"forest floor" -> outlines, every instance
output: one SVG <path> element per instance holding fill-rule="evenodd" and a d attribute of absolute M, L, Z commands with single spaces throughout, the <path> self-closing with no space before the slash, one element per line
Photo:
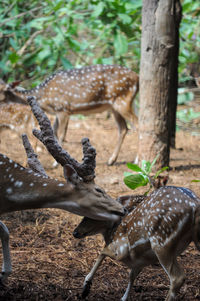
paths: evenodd
<path fill-rule="evenodd" d="M 2 217 L 10 232 L 10 238 L 13 272 L 5 284 L 0 287 L 0 300 L 12 301 L 19 300 L 35 301 L 42 300 L 54 301 L 71 300 L 80 300 L 82 285 L 85 277 L 91 268 L 103 246 L 103 242 L 100 236 L 95 236 L 80 240 L 76 240 L 72 235 L 73 230 L 80 221 L 81 217 L 59 210 L 47 209 L 41 210 L 18 212 L 7 214 Z M 93 115 L 81 120 L 74 118 L 70 120 L 67 138 L 64 147 L 70 154 L 78 160 L 82 159 L 81 139 L 88 136 L 92 144 L 96 149 L 97 153 L 96 183 L 101 186 L 113 197 L 134 193 L 143 193 L 146 188 L 141 188 L 132 193 L 123 183 L 123 172 L 127 171 L 126 162 L 133 162 L 137 152 L 137 134 L 130 130 L 124 141 L 117 163 L 113 166 L 107 166 L 106 162 L 111 154 L 117 137 L 117 129 L 113 118 L 107 118 L 107 113 Z M 200 179 L 200 135 L 199 129 L 194 136 L 187 126 L 185 130 L 178 130 L 176 138 L 176 149 L 171 150 L 170 170 L 168 185 L 189 187 L 200 196 L 200 183 L 191 183 L 192 179 Z M 90 294 L 87 300 L 105 301 L 120 300 L 126 288 L 128 281 L 128 269 L 120 263 L 107 258 L 98 271 L 92 285 Z M 164 300 L 169 287 L 169 281 L 164 271 L 158 266 L 150 267 L 144 269 L 137 278 L 131 291 L 130 300 Z M 200 300 L 200 256 L 192 243 L 187 250 L 180 256 L 179 260 L 187 276 L 186 281 L 180 292 L 178 300 Z M 16 134 L 6 130 L 0 136 L 0 152 L 5 154 L 19 163 L 24 164 L 25 154 L 21 142 Z M 53 158 L 43 149 L 39 156 L 49 175 L 59 179 L 63 178 L 62 168 L 52 169 Z"/>

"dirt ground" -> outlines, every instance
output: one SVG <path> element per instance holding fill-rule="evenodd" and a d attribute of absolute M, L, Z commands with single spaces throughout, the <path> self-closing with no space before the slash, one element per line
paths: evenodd
<path fill-rule="evenodd" d="M 94 263 L 103 245 L 101 237 L 97 236 L 79 240 L 74 239 L 72 235 L 73 230 L 80 220 L 80 217 L 71 214 L 60 210 L 51 209 L 10 213 L 1 217 L 6 224 L 10 232 L 10 242 L 13 268 L 13 272 L 5 284 L 0 288 L 0 300 L 52 300 L 56 301 L 69 300 L 79 300 L 81 295 L 81 289 L 85 277 Z M 113 197 L 133 193 L 123 183 L 123 172 L 127 171 L 126 162 L 131 162 L 135 158 L 137 150 L 137 134 L 131 130 L 126 137 L 116 165 L 107 167 L 106 162 L 112 152 L 117 135 L 117 128 L 112 117 L 108 119 L 106 113 L 80 120 L 74 118 L 70 121 L 67 140 L 64 146 L 76 159 L 81 160 L 82 154 L 80 141 L 82 137 L 89 137 L 91 142 L 97 151 L 96 182 L 101 186 Z M 192 135 L 190 131 L 179 130 L 177 134 L 177 149 L 171 151 L 171 158 L 170 165 L 172 169 L 169 173 L 169 185 L 189 187 L 200 196 L 200 183 L 191 183 L 191 179 L 200 179 L 200 140 L 198 135 Z M 124 293 L 128 280 L 128 269 L 120 263 L 107 258 L 102 265 L 94 279 L 90 294 L 87 300 L 107 301 L 120 299 Z M 162 269 L 158 266 L 145 268 L 137 278 L 131 293 L 130 300 L 164 300 L 169 286 L 168 278 Z M 181 255 L 180 260 L 187 276 L 187 280 L 182 288 L 178 300 L 200 300 L 200 257 L 193 244 Z M 6 130 L 0 136 L 0 151 L 23 165 L 25 154 L 21 142 L 16 134 Z M 49 175 L 58 178 L 62 178 L 62 171 L 60 167 L 56 169 L 51 168 L 53 159 L 43 150 L 39 152 L 39 156 Z M 138 189 L 135 193 L 143 193 L 145 189 Z"/>

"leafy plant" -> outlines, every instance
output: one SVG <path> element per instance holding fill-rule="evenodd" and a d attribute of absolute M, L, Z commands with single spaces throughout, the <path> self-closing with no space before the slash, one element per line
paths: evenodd
<path fill-rule="evenodd" d="M 194 98 L 194 94 L 193 92 L 185 91 L 185 88 L 179 88 L 178 91 L 178 104 L 181 105 L 186 104 L 188 102 L 193 100 Z"/>
<path fill-rule="evenodd" d="M 60 0 L 51 1 L 47 0 L 40 2 L 39 0 L 29 1 L 25 3 L 21 0 L 2 0 L 0 10 L 0 25 L 1 29 L 0 34 L 1 41 L 0 46 L 0 70 L 1 76 L 6 81 L 10 81 L 30 79 L 33 87 L 43 80 L 47 76 L 60 68 L 67 69 L 76 66 L 101 63 L 102 64 L 122 64 L 138 72 L 139 66 L 141 26 L 141 10 L 142 4 L 141 0 L 130 1 L 126 0 L 107 0 L 103 1 L 75 0 L 70 1 Z M 23 82 L 23 86 L 26 86 L 26 82 Z"/>
<path fill-rule="evenodd" d="M 196 112 L 192 109 L 194 108 L 188 108 L 190 109 L 185 109 L 178 111 L 177 112 L 177 118 L 181 121 L 185 123 L 189 122 L 195 119 L 200 117 L 200 112 Z"/>
<path fill-rule="evenodd" d="M 158 178 L 159 175 L 164 171 L 168 169 L 168 167 L 164 167 L 157 171 L 153 178 L 150 174 L 159 156 L 158 154 L 155 159 L 151 163 L 150 161 L 142 160 L 141 165 L 141 169 L 137 164 L 127 163 L 127 167 L 133 171 L 137 173 L 135 174 L 134 174 L 130 172 L 125 172 L 124 175 L 124 182 L 129 188 L 133 190 L 139 187 L 149 185 L 149 190 L 145 193 L 146 195 L 153 186 L 153 181 Z"/>
<path fill-rule="evenodd" d="M 200 12 L 199 5 L 198 1 L 185 0 L 181 2 L 182 6 L 182 20 L 180 26 L 180 41 L 179 68 L 179 72 L 180 82 L 186 81 L 189 74 L 188 66 L 193 63 L 198 64 L 200 55 Z"/>

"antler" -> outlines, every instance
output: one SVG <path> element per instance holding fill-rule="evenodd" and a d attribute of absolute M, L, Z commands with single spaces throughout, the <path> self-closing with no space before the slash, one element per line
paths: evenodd
<path fill-rule="evenodd" d="M 26 99 L 31 107 L 33 113 L 38 121 L 40 126 L 40 130 L 33 129 L 33 134 L 44 144 L 47 149 L 57 162 L 64 166 L 68 164 L 73 166 L 77 173 L 83 180 L 84 182 L 88 182 L 92 181 L 95 177 L 96 157 L 96 151 L 91 145 L 88 138 L 82 139 L 83 155 L 83 163 L 79 163 L 68 154 L 60 145 L 54 135 L 53 129 L 52 129 L 50 121 L 47 116 L 40 107 L 37 102 L 35 96 L 30 96 Z"/>
<path fill-rule="evenodd" d="M 33 171 L 37 172 L 46 177 L 48 177 L 41 163 L 38 159 L 38 157 L 36 153 L 34 151 L 32 147 L 26 134 L 23 134 L 22 137 L 23 146 L 24 146 L 26 153 L 27 157 L 27 161 L 29 166 Z"/>

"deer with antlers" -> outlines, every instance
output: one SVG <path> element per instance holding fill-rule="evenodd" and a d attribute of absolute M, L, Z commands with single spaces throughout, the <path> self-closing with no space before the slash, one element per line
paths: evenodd
<path fill-rule="evenodd" d="M 30 168 L 25 168 L 7 157 L 6 155 L 0 154 L 0 214 L 27 209 L 46 208 L 59 208 L 80 215 L 89 217 L 95 219 L 117 221 L 124 212 L 123 206 L 107 195 L 105 191 L 94 183 L 96 162 L 95 163 L 96 152 L 87 138 L 82 140 L 83 150 L 83 162 L 79 163 L 68 154 L 59 144 L 55 137 L 49 120 L 37 103 L 35 97 L 29 97 L 28 101 L 32 108 L 34 114 L 39 123 L 41 130 L 34 130 L 34 135 L 44 144 L 55 160 L 63 166 L 64 174 L 66 181 L 59 181 L 48 176 L 38 159 L 31 146 L 26 135 L 23 136 L 23 142 L 27 155 Z M 11 272 L 11 262 L 9 248 L 9 233 L 7 227 L 0 221 L 0 234 L 3 250 L 3 262 L 1 279 L 5 280 Z"/>
<path fill-rule="evenodd" d="M 133 123 L 137 124 L 137 117 L 134 112 L 132 106 L 139 87 L 139 79 L 137 74 L 128 68 L 116 65 L 95 65 L 58 72 L 52 75 L 41 84 L 33 89 L 27 90 L 20 89 L 11 84 L 11 85 L 0 83 L 0 99 L 6 97 L 12 101 L 26 103 L 27 96 L 31 95 L 36 97 L 42 109 L 48 113 L 57 115 L 54 125 L 54 131 L 60 142 L 62 144 L 65 138 L 70 115 L 75 114 L 89 114 L 102 112 L 108 109 L 112 111 L 118 127 L 119 135 L 118 141 L 113 153 L 109 159 L 107 164 L 111 165 L 116 162 L 121 146 L 128 130 L 125 119 L 129 120 Z"/>
<path fill-rule="evenodd" d="M 130 293 L 132 285 L 134 280 L 144 267 L 159 262 L 162 267 L 169 277 L 170 283 L 170 288 L 166 300 L 169 301 L 175 300 L 176 296 L 180 289 L 185 279 L 184 273 L 177 261 L 177 256 L 181 254 L 193 240 L 197 248 L 200 252 L 200 199 L 189 189 L 181 187 L 166 186 L 158 189 L 148 196 L 136 197 L 134 206 L 134 196 L 130 202 L 127 202 L 126 198 L 119 199 L 120 202 L 127 205 L 128 209 L 128 213 L 121 221 L 116 223 L 109 221 L 105 222 L 97 221 L 85 217 L 74 231 L 74 237 L 81 238 L 99 233 L 103 235 L 105 242 L 105 247 L 101 253 L 91 271 L 86 277 L 84 283 L 82 296 L 86 297 L 89 293 L 93 277 L 105 257 L 108 256 L 124 263 L 131 269 L 129 279 L 129 283 L 125 293 L 121 300 L 126 301 Z"/>

